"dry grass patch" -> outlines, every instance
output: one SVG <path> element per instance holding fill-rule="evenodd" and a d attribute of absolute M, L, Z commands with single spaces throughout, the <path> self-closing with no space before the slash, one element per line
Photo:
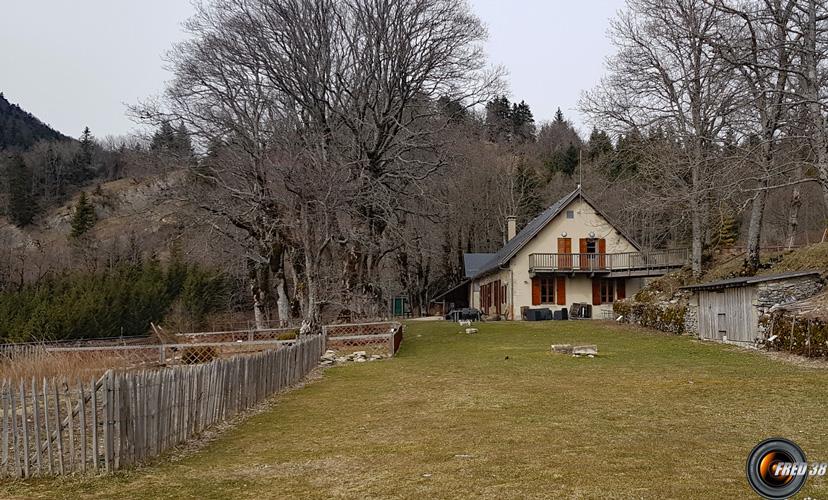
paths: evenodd
<path fill-rule="evenodd" d="M 805 368 L 738 349 L 603 322 L 483 323 L 477 336 L 460 335 L 458 326 L 446 323 L 410 323 L 399 355 L 395 359 L 331 368 L 319 382 L 280 396 L 272 409 L 254 416 L 209 444 L 204 450 L 181 460 L 102 478 L 93 477 L 8 484 L 0 488 L 1 497 L 80 498 L 573 498 L 743 498 L 752 496 L 744 478 L 744 460 L 753 445 L 767 436 L 782 435 L 795 439 L 811 458 L 828 461 L 828 435 L 825 430 L 828 370 Z M 549 354 L 551 343 L 598 344 L 601 355 L 593 359 Z M 828 497 L 828 480 L 811 480 L 804 495 Z"/>

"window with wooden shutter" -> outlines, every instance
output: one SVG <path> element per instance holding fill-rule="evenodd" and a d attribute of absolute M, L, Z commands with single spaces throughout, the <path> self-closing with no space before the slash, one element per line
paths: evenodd
<path fill-rule="evenodd" d="M 615 280 L 603 279 L 600 282 L 600 298 L 602 304 L 608 303 L 612 303 L 614 299 Z"/>
<path fill-rule="evenodd" d="M 616 287 L 616 298 L 620 300 L 626 298 L 626 281 L 623 277 L 617 280 Z"/>
<path fill-rule="evenodd" d="M 592 284 L 592 305 L 601 305 L 601 279 L 593 279 Z"/>
<path fill-rule="evenodd" d="M 554 304 L 555 298 L 555 278 L 551 277 L 540 278 L 541 298 L 541 304 Z"/>
<path fill-rule="evenodd" d="M 532 305 L 541 305 L 541 293 L 540 278 L 536 277 L 531 278 L 532 292 Z"/>
<path fill-rule="evenodd" d="M 557 305 L 566 305 L 566 282 L 564 277 L 557 277 L 556 289 L 557 301 Z"/>

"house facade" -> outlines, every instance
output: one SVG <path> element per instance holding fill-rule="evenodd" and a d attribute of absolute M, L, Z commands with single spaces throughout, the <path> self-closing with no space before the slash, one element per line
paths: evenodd
<path fill-rule="evenodd" d="M 556 310 L 578 303 L 592 304 L 592 318 L 601 318 L 605 311 L 611 311 L 613 301 L 634 295 L 647 280 L 683 266 L 687 260 L 687 249 L 667 250 L 645 253 L 632 238 L 626 235 L 578 188 L 548 208 L 524 227 L 519 233 L 515 233 L 515 221 L 511 217 L 507 222 L 509 241 L 497 253 L 475 258 L 484 260 L 471 278 L 469 289 L 469 304 L 489 316 L 507 319 L 522 319 L 524 309 L 541 308 Z"/>

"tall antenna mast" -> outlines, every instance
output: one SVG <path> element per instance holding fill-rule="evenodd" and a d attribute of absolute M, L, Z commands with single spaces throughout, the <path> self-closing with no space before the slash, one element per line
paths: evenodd
<path fill-rule="evenodd" d="M 578 188 L 581 189 L 582 185 L 582 148 L 579 148 L 579 164 L 578 162 L 579 177 Z"/>

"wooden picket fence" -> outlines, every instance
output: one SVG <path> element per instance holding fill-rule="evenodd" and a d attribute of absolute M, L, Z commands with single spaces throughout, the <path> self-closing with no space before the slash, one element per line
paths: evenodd
<path fill-rule="evenodd" d="M 280 345 L 260 353 L 217 359 L 208 363 L 135 371 L 109 371 L 100 378 L 82 383 L 59 380 L 3 381 L 0 396 L 2 400 L 2 431 L 0 476 L 25 477 L 69 474 L 88 471 L 109 472 L 137 464 L 159 455 L 197 435 L 207 428 L 257 404 L 269 396 L 295 384 L 316 367 L 325 348 L 325 336 L 318 335 L 299 339 L 291 345 Z"/>

